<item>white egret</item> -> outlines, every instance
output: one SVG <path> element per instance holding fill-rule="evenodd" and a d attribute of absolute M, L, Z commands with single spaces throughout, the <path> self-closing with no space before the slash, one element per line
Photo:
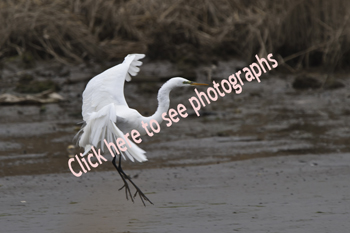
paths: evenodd
<path fill-rule="evenodd" d="M 131 81 L 131 76 L 136 76 L 139 71 L 142 63 L 139 59 L 145 58 L 145 54 L 128 54 L 122 63 L 111 68 L 92 78 L 88 83 L 83 93 L 83 98 L 82 115 L 85 123 L 80 131 L 79 146 L 85 148 L 84 156 L 88 153 L 92 147 L 104 149 L 103 142 L 105 138 L 108 142 L 115 142 L 117 138 L 123 137 L 125 133 L 131 132 L 134 128 L 142 135 L 146 134 L 145 130 L 141 125 L 142 121 L 148 124 L 153 119 L 160 123 L 163 121 L 161 115 L 169 109 L 170 102 L 169 97 L 170 91 L 176 87 L 199 85 L 208 85 L 193 82 L 181 77 L 176 77 L 169 80 L 161 87 L 158 93 L 158 107 L 156 111 L 152 116 L 146 117 L 142 116 L 137 110 L 129 108 L 124 96 L 124 81 Z M 120 189 L 125 188 L 126 198 L 130 197 L 133 202 L 138 193 L 144 205 L 145 205 L 144 199 L 152 204 L 152 203 L 124 172 L 121 166 L 121 155 L 125 160 L 125 155 L 132 161 L 136 160 L 140 162 L 147 161 L 144 150 L 140 148 L 130 140 L 126 145 L 128 150 L 119 152 L 119 162 L 117 166 L 116 160 L 117 154 L 116 152 L 112 162 L 125 184 Z M 136 193 L 132 196 L 127 180 L 136 188 Z"/>

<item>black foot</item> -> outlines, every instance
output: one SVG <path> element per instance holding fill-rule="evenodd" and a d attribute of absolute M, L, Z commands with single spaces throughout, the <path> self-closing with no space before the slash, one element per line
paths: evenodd
<path fill-rule="evenodd" d="M 136 185 L 131 179 L 128 175 L 126 175 L 122 169 L 121 164 L 121 155 L 119 155 L 119 165 L 118 167 L 115 161 L 116 160 L 116 156 L 113 158 L 112 163 L 117 170 L 122 179 L 124 183 L 124 184 L 119 190 L 125 189 L 126 197 L 127 201 L 129 198 L 127 197 L 130 197 L 131 201 L 134 202 L 134 199 L 137 195 L 138 194 L 144 206 L 146 206 L 145 201 L 147 201 L 151 204 L 153 204 L 147 197 Z M 129 186 L 128 182 L 126 181 L 128 181 L 135 187 L 136 191 L 134 195 L 132 196 Z"/>
<path fill-rule="evenodd" d="M 125 188 L 126 198 L 128 200 L 129 200 L 128 196 L 130 196 L 131 201 L 134 202 L 134 200 L 129 187 L 128 182 L 127 184 L 126 180 L 123 179 L 124 183 L 124 184 L 119 190 L 119 191 L 123 189 L 124 188 Z"/>

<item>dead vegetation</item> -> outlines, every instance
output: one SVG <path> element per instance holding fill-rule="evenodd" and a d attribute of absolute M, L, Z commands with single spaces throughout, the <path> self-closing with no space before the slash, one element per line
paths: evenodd
<path fill-rule="evenodd" d="M 337 66 L 345 66 L 349 64 L 350 52 L 350 2 L 346 0 L 327 1 L 323 0 L 283 0 L 279 1 L 267 0 L 260 1 L 254 0 L 247 1 L 239 0 L 149 0 L 145 1 L 125 0 L 2 0 L 0 4 L 0 55 L 2 59 L 18 55 L 25 61 L 38 58 L 45 59 L 53 58 L 64 63 L 91 60 L 99 61 L 123 58 L 128 53 L 146 53 L 153 59 L 167 59 L 180 63 L 195 63 L 199 61 L 209 61 L 217 57 L 239 56 L 249 61 L 256 54 L 263 56 L 271 52 L 287 63 L 290 69 L 323 65 L 333 69 Z"/>

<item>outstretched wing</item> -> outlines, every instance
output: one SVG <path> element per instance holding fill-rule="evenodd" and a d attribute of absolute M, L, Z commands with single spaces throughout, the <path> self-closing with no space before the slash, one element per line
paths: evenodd
<path fill-rule="evenodd" d="M 85 89 L 83 93 L 83 104 L 82 111 L 83 119 L 85 122 L 89 120 L 89 115 L 94 112 L 98 112 L 102 108 L 107 105 L 111 103 L 118 105 L 124 105 L 128 106 L 125 99 L 124 94 L 124 81 L 131 81 L 131 76 L 136 76 L 140 69 L 141 68 L 137 67 L 142 65 L 142 61 L 138 61 L 146 56 L 143 54 L 128 54 L 122 63 L 111 68 L 96 76 L 90 80 Z"/>

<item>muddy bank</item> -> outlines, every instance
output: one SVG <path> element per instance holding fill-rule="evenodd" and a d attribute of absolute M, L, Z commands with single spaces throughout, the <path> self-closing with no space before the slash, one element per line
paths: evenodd
<path fill-rule="evenodd" d="M 203 108 L 199 117 L 192 111 L 188 99 L 196 94 L 192 88 L 176 89 L 171 94 L 171 108 L 181 103 L 187 107 L 189 116 L 168 128 L 162 123 L 160 133 L 150 137 L 144 137 L 140 147 L 146 150 L 149 161 L 145 163 L 124 162 L 124 168 L 155 204 L 145 208 L 137 198 L 135 205 L 125 199 L 124 193 L 117 190 L 121 187 L 121 179 L 108 161 L 80 178 L 75 178 L 69 171 L 67 164 L 69 153 L 66 148 L 73 143 L 73 137 L 79 129 L 81 120 L 81 94 L 89 78 L 107 67 L 85 65 L 70 68 L 67 72 L 49 63 L 33 70 L 18 71 L 13 67 L 2 68 L 1 93 L 16 93 L 15 87 L 24 71 L 33 75 L 37 81 L 51 79 L 59 88 L 55 91 L 65 99 L 58 103 L 35 105 L 2 105 L 0 113 L 0 200 L 1 204 L 0 223 L 5 232 L 189 232 L 197 231 L 242 232 L 343 232 L 348 229 L 347 220 L 349 216 L 349 140 L 350 97 L 348 91 L 350 80 L 346 75 L 337 75 L 335 79 L 344 85 L 334 90 L 320 87 L 300 90 L 293 87 L 295 76 L 272 73 L 261 78 L 261 82 L 245 83 L 241 95 L 229 94 Z M 130 107 L 137 109 L 142 115 L 151 115 L 157 108 L 156 96 L 158 89 L 167 78 L 174 76 L 182 76 L 205 83 L 226 78 L 243 64 L 236 60 L 218 63 L 217 68 L 200 67 L 196 70 L 183 70 L 169 63 L 148 63 L 146 59 L 144 70 L 135 80 L 125 85 L 125 95 Z M 325 83 L 326 76 L 316 73 L 314 75 L 320 84 Z"/>
<path fill-rule="evenodd" d="M 293 155 L 231 162 L 202 166 L 163 168 L 130 171 L 130 175 L 140 174 L 135 180 L 155 204 L 144 207 L 138 198 L 134 203 L 125 200 L 124 191 L 117 191 L 121 184 L 118 175 L 113 171 L 90 173 L 80 178 L 74 178 L 69 174 L 58 174 L 8 177 L 1 180 L 1 196 L 0 200 L 2 208 L 0 218 L 1 227 L 4 232 L 91 232 L 140 232 L 144 233 L 183 232 L 296 232 L 344 233 L 349 229 L 350 203 L 350 188 L 348 180 L 350 173 L 350 157 L 348 152 L 339 154 L 311 155 Z"/>
<path fill-rule="evenodd" d="M 142 164 L 132 164 L 128 162 L 126 166 L 130 169 L 211 164 L 251 158 L 277 156 L 295 154 L 317 154 L 349 152 L 348 136 L 350 132 L 348 125 L 350 114 L 350 97 L 348 91 L 350 80 L 347 76 L 339 74 L 334 78 L 345 86 L 337 89 L 327 89 L 323 88 L 298 90 L 293 87 L 295 76 L 270 72 L 261 78 L 261 83 L 255 82 L 245 83 L 242 93 L 238 95 L 232 93 L 221 98 L 202 109 L 201 116 L 197 117 L 194 113 L 188 99 L 196 94 L 192 88 L 175 89 L 171 94 L 171 107 L 175 107 L 180 103 L 185 105 L 190 116 L 173 125 L 169 128 L 162 124 L 160 133 L 152 137 L 145 136 L 140 146 L 147 151 L 149 162 Z M 73 67 L 44 63 L 34 69 L 18 71 L 8 64 L 2 71 L 3 82 L 1 87 L 2 92 L 15 93 L 15 87 L 23 73 L 31 74 L 37 80 L 51 80 L 59 86 L 58 92 L 65 100 L 58 103 L 35 105 L 2 105 L 0 113 L 0 176 L 57 173 L 69 172 L 67 164 L 68 156 L 67 146 L 74 144 L 73 138 L 80 127 L 78 123 L 82 121 L 81 112 L 81 95 L 88 80 L 96 74 L 112 64 L 103 67 L 96 65 L 84 65 Z M 183 76 L 193 80 L 210 83 L 227 77 L 245 64 L 237 60 L 219 62 L 214 71 L 211 67 L 200 67 L 196 70 L 182 69 L 170 63 L 164 62 L 152 62 L 145 60 L 145 64 L 141 67 L 141 73 L 131 82 L 125 84 L 125 95 L 130 107 L 137 109 L 142 115 L 151 115 L 157 108 L 156 93 L 167 78 L 174 76 Z M 312 73 L 319 83 L 324 83 L 327 78 L 324 74 Z M 114 168 L 108 164 L 99 166 L 98 170 L 108 170 Z M 77 148 L 74 152 L 82 151 Z"/>

